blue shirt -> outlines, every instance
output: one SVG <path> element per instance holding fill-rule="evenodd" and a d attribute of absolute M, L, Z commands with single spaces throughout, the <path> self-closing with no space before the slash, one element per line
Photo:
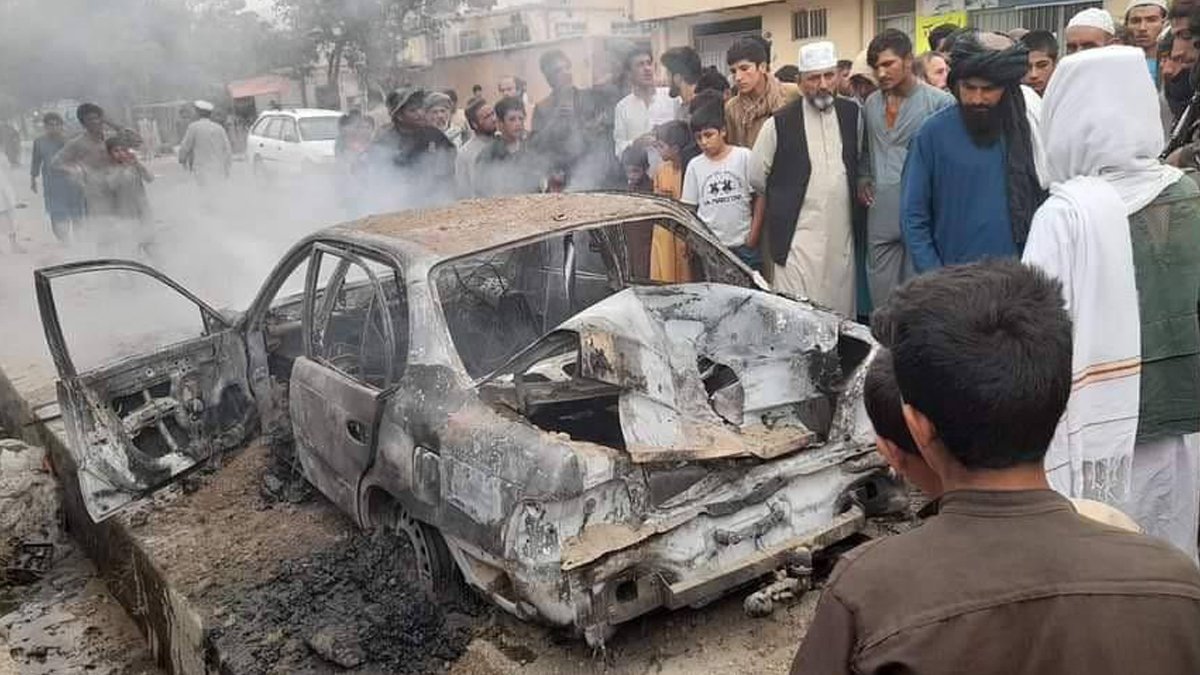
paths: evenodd
<path fill-rule="evenodd" d="M 913 138 L 905 164 L 901 186 L 901 226 L 905 242 L 917 272 L 924 272 L 946 265 L 974 262 L 986 257 L 1013 257 L 1019 253 L 1013 239 L 1008 203 L 1005 145 L 1001 140 L 989 148 L 979 148 L 968 134 L 957 105 L 942 110 L 930 117 Z"/>

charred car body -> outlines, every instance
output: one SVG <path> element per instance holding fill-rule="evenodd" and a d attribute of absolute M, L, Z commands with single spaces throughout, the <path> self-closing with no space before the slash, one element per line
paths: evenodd
<path fill-rule="evenodd" d="M 617 195 L 539 195 L 462 203 L 442 209 L 374 217 L 314 234 L 286 254 L 245 314 L 225 316 L 157 272 L 133 262 L 95 261 L 38 270 L 36 284 L 46 335 L 60 375 L 59 394 L 82 492 L 92 517 L 100 520 L 215 454 L 259 432 L 292 439 L 304 476 L 363 527 L 394 526 L 410 536 L 424 577 L 436 590 L 457 583 L 458 575 L 511 613 L 580 631 L 593 644 L 602 643 L 616 625 L 659 607 L 699 605 L 857 531 L 865 519 L 861 495 L 889 488 L 875 460 L 861 401 L 862 382 L 873 344 L 865 329 L 818 308 L 766 292 L 689 213 L 667 200 Z M 56 278 L 113 270 L 149 275 L 194 303 L 204 320 L 203 336 L 79 373 L 67 349 L 53 291 Z"/>

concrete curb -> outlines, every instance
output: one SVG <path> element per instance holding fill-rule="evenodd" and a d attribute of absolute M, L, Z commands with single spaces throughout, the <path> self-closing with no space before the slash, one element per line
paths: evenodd
<path fill-rule="evenodd" d="M 113 595 L 127 611 L 148 641 L 156 661 L 170 673 L 181 675 L 203 674 L 211 672 L 205 664 L 205 629 L 202 621 L 182 595 L 170 589 L 165 579 L 130 530 L 126 518 L 120 515 L 99 524 L 92 522 L 86 511 L 77 484 L 73 479 L 76 467 L 67 447 L 65 428 L 54 406 L 37 406 L 26 400 L 0 368 L 0 424 L 27 442 L 43 446 L 49 454 L 62 487 L 63 509 L 69 533 L 100 571 Z M 50 410 L 50 414 L 35 415 L 35 410 Z"/>

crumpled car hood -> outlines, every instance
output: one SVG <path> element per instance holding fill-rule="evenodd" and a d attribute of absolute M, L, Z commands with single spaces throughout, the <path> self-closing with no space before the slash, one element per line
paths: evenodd
<path fill-rule="evenodd" d="M 725 285 L 701 283 L 627 289 L 611 296 L 567 320 L 524 353 L 536 353 L 542 343 L 563 343 L 565 336 L 578 336 L 578 353 L 571 380 L 580 388 L 604 385 L 618 393 L 620 424 L 627 452 L 636 463 L 740 457 L 772 458 L 825 441 L 830 428 L 841 374 L 838 351 L 841 319 L 835 314 L 765 292 Z"/>

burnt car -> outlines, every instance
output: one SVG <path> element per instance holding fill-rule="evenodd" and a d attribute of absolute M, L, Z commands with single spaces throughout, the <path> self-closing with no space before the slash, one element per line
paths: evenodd
<path fill-rule="evenodd" d="M 444 208 L 371 217 L 310 235 L 285 255 L 244 314 L 221 313 L 168 278 L 138 263 L 109 260 L 39 269 L 35 283 L 49 346 L 60 375 L 59 394 L 81 490 L 92 518 L 101 520 L 207 459 L 258 434 L 291 439 L 303 476 L 362 527 L 394 527 L 411 539 L 423 579 L 435 589 L 450 589 L 463 580 L 513 615 L 575 630 L 600 645 L 617 625 L 654 609 L 701 605 L 861 530 L 871 501 L 891 488 L 872 452 L 872 437 L 861 401 L 865 370 L 875 345 L 864 327 L 818 307 L 770 292 L 687 211 L 671 201 L 623 194 L 530 195 L 460 203 Z M 203 316 L 204 335 L 78 373 L 67 348 L 52 288 L 63 277 L 101 271 L 147 275 L 187 299 Z"/>

